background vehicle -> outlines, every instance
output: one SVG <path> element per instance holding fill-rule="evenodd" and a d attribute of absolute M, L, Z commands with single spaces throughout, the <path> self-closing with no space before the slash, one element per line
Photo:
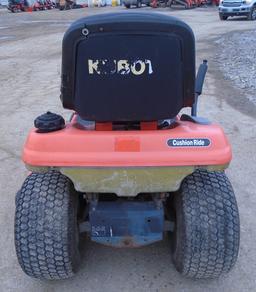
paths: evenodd
<path fill-rule="evenodd" d="M 28 6 L 26 1 L 22 0 L 9 0 L 8 3 L 7 9 L 14 13 L 20 11 L 24 11 L 26 10 Z"/>
<path fill-rule="evenodd" d="M 12 12 L 25 11 L 35 11 L 51 9 L 55 7 L 55 3 L 50 0 L 10 0 L 7 8 Z"/>
<path fill-rule="evenodd" d="M 151 0 L 124 0 L 123 3 L 126 8 L 130 8 L 132 6 L 137 6 L 135 7 L 139 8 L 143 5 L 142 4 L 149 6 L 150 6 L 150 4 Z"/>
<path fill-rule="evenodd" d="M 59 10 L 67 10 L 72 9 L 75 4 L 75 2 L 71 0 L 59 0 Z"/>
<path fill-rule="evenodd" d="M 55 3 L 50 0 L 44 0 L 44 4 L 45 8 L 49 10 L 55 7 Z"/>
<path fill-rule="evenodd" d="M 221 0 L 219 6 L 219 16 L 221 20 L 227 20 L 229 16 L 230 17 L 239 16 L 246 16 L 248 20 L 255 20 L 256 18 L 256 0 Z"/>
<path fill-rule="evenodd" d="M 182 6 L 186 9 L 190 9 L 202 6 L 206 4 L 206 1 L 204 0 L 167 0 L 152 0 L 151 5 L 152 8 L 163 7 L 169 7 L 178 6 L 176 5 Z"/>
<path fill-rule="evenodd" d="M 36 0 L 33 5 L 33 10 L 36 11 L 42 10 L 46 10 L 45 4 L 43 0 Z"/>

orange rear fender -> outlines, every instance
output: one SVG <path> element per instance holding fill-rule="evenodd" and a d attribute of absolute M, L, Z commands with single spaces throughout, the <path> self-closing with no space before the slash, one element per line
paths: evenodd
<path fill-rule="evenodd" d="M 55 132 L 47 133 L 37 133 L 36 129 L 32 129 L 25 144 L 22 157 L 25 164 L 32 166 L 67 167 L 128 167 L 161 166 L 198 166 L 221 165 L 228 165 L 232 158 L 231 147 L 222 129 L 217 124 L 205 125 L 201 125 L 185 121 L 179 121 L 176 128 L 164 130 L 113 131 L 88 131 L 76 128 L 74 118 L 71 123 L 68 123 L 64 129 Z"/>

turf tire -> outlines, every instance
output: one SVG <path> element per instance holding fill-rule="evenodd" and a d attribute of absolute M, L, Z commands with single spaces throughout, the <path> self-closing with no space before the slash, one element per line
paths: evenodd
<path fill-rule="evenodd" d="M 78 267 L 79 259 L 79 249 L 78 251 L 79 236 L 77 222 L 77 205 L 78 195 L 76 194 L 71 181 L 60 173 L 55 171 L 51 171 L 46 173 L 33 173 L 27 177 L 21 189 L 16 196 L 15 231 L 15 244 L 18 260 L 21 267 L 26 274 L 32 277 L 43 279 L 64 279 L 73 276 Z"/>
<path fill-rule="evenodd" d="M 251 10 L 248 15 L 247 19 L 249 20 L 253 20 L 251 21 L 256 20 L 256 5 L 254 5 L 251 9 Z"/>
<path fill-rule="evenodd" d="M 219 13 L 219 16 L 220 20 L 224 21 L 223 20 L 225 21 L 226 20 L 228 19 L 228 16 L 226 16 L 221 13 Z"/>
<path fill-rule="evenodd" d="M 182 274 L 191 278 L 214 278 L 218 277 L 223 273 L 229 272 L 234 265 L 238 256 L 240 232 L 238 207 L 232 187 L 224 172 L 209 172 L 205 170 L 198 170 L 185 178 L 181 186 L 179 193 L 175 194 L 174 201 L 176 221 L 173 244 L 173 258 L 176 269 Z"/>

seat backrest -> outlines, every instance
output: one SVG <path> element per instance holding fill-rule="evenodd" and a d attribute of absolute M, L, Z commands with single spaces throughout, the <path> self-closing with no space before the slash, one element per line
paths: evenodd
<path fill-rule="evenodd" d="M 156 13 L 125 13 L 102 14 L 83 18 L 73 23 L 66 33 L 63 40 L 61 98 L 64 108 L 73 109 L 84 119 L 101 122 L 106 121 L 147 121 L 171 118 L 178 114 L 182 107 L 192 106 L 194 99 L 195 69 L 195 44 L 193 32 L 188 25 L 174 17 Z"/>

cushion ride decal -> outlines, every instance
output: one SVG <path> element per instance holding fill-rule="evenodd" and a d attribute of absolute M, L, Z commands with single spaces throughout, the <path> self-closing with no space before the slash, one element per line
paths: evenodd
<path fill-rule="evenodd" d="M 168 139 L 167 144 L 170 147 L 206 147 L 210 146 L 211 142 L 210 139 L 204 138 L 193 138 L 189 139 L 185 138 L 177 138 L 173 139 Z"/>

